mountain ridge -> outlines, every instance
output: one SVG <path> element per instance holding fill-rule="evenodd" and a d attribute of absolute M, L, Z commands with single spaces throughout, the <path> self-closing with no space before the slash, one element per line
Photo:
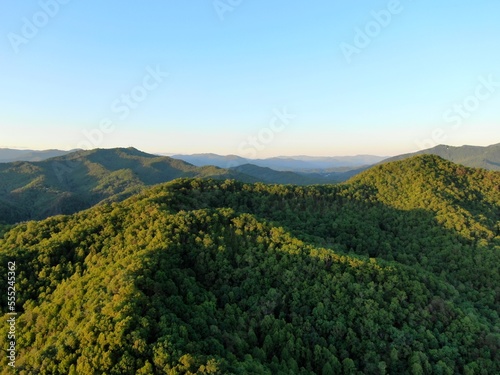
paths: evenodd
<path fill-rule="evenodd" d="M 144 187 L 169 181 L 179 177 L 232 178 L 247 182 L 310 184 L 315 183 L 336 182 L 335 178 L 326 179 L 321 176 L 307 177 L 291 172 L 280 172 L 257 167 L 246 167 L 250 174 L 244 173 L 243 168 L 223 169 L 216 166 L 197 167 L 187 162 L 169 157 L 149 154 L 132 147 L 126 148 L 82 150 L 37 162 L 26 162 L 0 163 L 0 222 L 11 223 L 24 220 L 40 219 L 57 214 L 69 214 L 101 202 L 121 200 L 126 197 L 138 192 Z"/>
<path fill-rule="evenodd" d="M 261 159 L 249 159 L 234 155 L 221 155 L 214 153 L 182 154 L 169 154 L 168 157 L 183 160 L 196 166 L 206 166 L 213 165 L 223 168 L 232 168 L 247 164 L 251 164 L 280 171 L 292 171 L 302 173 L 313 173 L 325 175 L 329 173 L 339 173 L 348 172 L 352 175 L 373 165 L 403 159 L 414 155 L 425 154 L 434 154 L 449 160 L 466 166 L 484 168 L 492 170 L 500 170 L 500 143 L 487 146 L 473 146 L 469 145 L 459 146 L 439 145 L 432 148 L 390 157 L 385 157 L 363 154 L 351 156 L 340 156 L 328 157 L 303 155 L 289 156 L 280 156 Z M 0 163 L 4 162 L 41 160 L 60 155 L 51 155 L 51 152 L 66 154 L 77 151 L 48 150 L 42 151 L 7 149 L 0 149 Z M 13 152 L 18 156 L 13 159 L 6 158 L 2 152 Z M 337 179 L 341 180 L 343 176 L 339 175 Z M 28 153 L 35 153 L 34 157 Z M 155 154 L 163 156 L 163 154 Z"/>
<path fill-rule="evenodd" d="M 411 156 L 425 154 L 431 154 L 439 156 L 447 160 L 469 167 L 482 168 L 491 170 L 500 171 L 500 143 L 487 146 L 473 146 L 469 145 L 459 146 L 450 146 L 441 144 L 432 148 L 411 153 L 404 154 L 389 158 L 381 162 L 383 163 L 400 160 Z"/>
<path fill-rule="evenodd" d="M 38 162 L 24 162 L 0 163 L 0 222 L 9 223 L 32 219 L 39 219 L 60 213 L 72 213 L 105 200 L 120 200 L 137 192 L 146 186 L 164 182 L 181 177 L 198 177 L 233 178 L 247 182 L 282 183 L 300 185 L 307 185 L 335 183 L 345 181 L 373 167 L 364 167 L 352 170 L 348 167 L 342 169 L 322 170 L 308 170 L 308 172 L 285 172 L 248 164 L 226 169 L 213 166 L 197 167 L 182 160 L 149 154 L 132 147 L 128 148 L 82 150 Z M 448 146 L 439 146 L 433 149 L 420 151 L 419 155 L 441 153 L 443 157 L 471 163 L 488 159 L 488 165 L 495 166 L 497 154 L 500 162 L 500 145 L 493 145 L 485 148 L 480 147 L 452 148 Z M 392 160 L 404 158 L 401 156 Z M 484 157 L 489 155 L 491 160 Z M 387 159 L 384 163 L 392 161 Z"/>
<path fill-rule="evenodd" d="M 198 166 L 209 165 L 216 165 L 220 167 L 237 167 L 246 164 L 251 164 L 280 171 L 290 171 L 297 172 L 312 169 L 355 168 L 364 166 L 378 162 L 386 158 L 384 157 L 369 155 L 341 156 L 332 157 L 312 156 L 299 155 L 295 156 L 280 156 L 261 159 L 251 159 L 245 158 L 235 155 L 227 155 L 227 156 L 210 153 L 202 153 L 189 155 L 175 154 L 170 157 L 181 159 Z"/>
<path fill-rule="evenodd" d="M 6 163 L 18 161 L 41 161 L 49 158 L 64 155 L 75 151 L 77 150 L 71 150 L 67 151 L 54 149 L 44 150 L 24 150 L 4 148 L 0 148 L 0 163 Z"/>

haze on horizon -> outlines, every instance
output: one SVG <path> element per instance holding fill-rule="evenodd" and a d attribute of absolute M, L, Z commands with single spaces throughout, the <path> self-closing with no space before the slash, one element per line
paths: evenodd
<path fill-rule="evenodd" d="M 484 146 L 500 142 L 498 131 L 500 95 L 500 28 L 497 18 L 500 2 L 489 0 L 474 3 L 445 0 L 441 2 L 400 0 L 360 2 L 319 0 L 313 3 L 276 1 L 271 4 L 262 0 L 232 2 L 221 0 L 174 3 L 157 0 L 124 5 L 119 2 L 41 0 L 9 3 L 0 13 L 0 81 L 0 147 L 32 149 L 57 149 L 135 147 L 146 152 L 180 154 L 204 153 L 231 154 L 252 158 L 299 155 L 330 156 L 366 154 L 390 156 L 431 147 L 441 143 L 457 146 L 466 144 Z"/>

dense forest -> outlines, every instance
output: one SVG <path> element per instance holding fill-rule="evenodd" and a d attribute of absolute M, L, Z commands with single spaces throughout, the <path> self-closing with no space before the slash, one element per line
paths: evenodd
<path fill-rule="evenodd" d="M 500 374 L 500 173 L 464 167 L 434 156 L 423 155 L 374 167 L 343 184 L 309 186 L 252 184 L 229 180 L 182 178 L 146 189 L 120 203 L 110 202 L 66 217 L 62 215 L 0 228 L 0 274 L 6 280 L 8 261 L 17 262 L 17 374 L 451 374 Z M 13 373 L 5 356 L 0 359 L 4 374 Z M 1 294 L 2 314 L 7 312 L 7 294 Z M 4 323 L 0 328 L 0 337 L 6 337 L 9 327 Z"/>
<path fill-rule="evenodd" d="M 226 167 L 222 168 L 212 165 L 196 166 L 184 161 L 168 157 L 149 154 L 131 147 L 125 148 L 82 150 L 72 152 L 52 151 L 34 153 L 35 158 L 63 153 L 63 155 L 37 161 L 20 161 L 5 163 L 0 162 L 0 226 L 28 220 L 40 220 L 59 214 L 71 214 L 91 207 L 102 202 L 119 202 L 141 191 L 146 187 L 184 177 L 195 178 L 231 179 L 252 183 L 308 185 L 336 183 L 347 180 L 366 170 L 370 166 L 319 169 L 299 168 L 295 171 L 276 170 L 252 164 L 246 164 L 230 167 L 235 162 L 231 156 L 206 159 Z M 486 147 L 474 147 L 470 146 L 454 147 L 441 145 L 418 153 L 435 154 L 447 160 L 471 167 L 481 167 L 491 170 L 500 170 L 500 144 Z M 283 163 L 298 163 L 292 159 L 272 158 L 252 161 L 279 166 Z M 386 160 L 393 161 L 409 157 L 409 155 L 402 155 Z M 186 159 L 201 162 L 196 156 Z M 364 161 L 363 156 L 353 157 Z M 367 162 L 375 157 L 366 157 Z M 306 161 L 299 165 L 307 166 Z"/>
<path fill-rule="evenodd" d="M 129 148 L 99 149 L 85 151 L 81 150 L 37 162 L 20 161 L 8 163 L 0 163 L 0 225 L 14 223 L 27 220 L 39 220 L 59 214 L 71 214 L 103 202 L 116 202 L 121 201 L 139 192 L 146 187 L 184 177 L 198 178 L 231 179 L 246 182 L 255 182 L 304 185 L 339 182 L 335 175 L 326 178 L 317 174 L 301 174 L 290 172 L 282 172 L 250 165 L 233 168 L 221 168 L 214 166 L 197 167 L 186 162 L 168 157 L 149 154 L 130 147 Z M 346 173 L 338 173 L 341 178 Z"/>
<path fill-rule="evenodd" d="M 140 191 L 145 187 L 183 177 L 207 177 L 223 179 L 230 178 L 248 182 L 256 182 L 260 180 L 237 172 L 212 166 L 198 167 L 179 160 L 145 153 L 131 147 L 126 148 L 83 150 L 37 162 L 20 161 L 11 163 L 0 163 L 0 224 L 11 224 L 19 221 L 44 219 L 57 214 L 71 214 L 90 207 L 101 202 L 120 201 Z"/>

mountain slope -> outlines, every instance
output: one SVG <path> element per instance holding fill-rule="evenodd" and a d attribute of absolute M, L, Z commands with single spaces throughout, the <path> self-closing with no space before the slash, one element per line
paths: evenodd
<path fill-rule="evenodd" d="M 383 162 L 388 162 L 402 160 L 411 156 L 426 154 L 436 155 L 455 163 L 470 167 L 478 168 L 482 168 L 490 170 L 500 171 L 500 144 L 496 144 L 485 147 L 477 146 L 464 146 L 456 147 L 444 145 L 439 145 L 433 148 L 419 151 L 415 153 L 405 154 L 384 160 Z"/>
<path fill-rule="evenodd" d="M 250 182 L 258 180 L 240 173 L 213 167 L 205 167 L 199 168 L 179 160 L 147 154 L 132 148 L 119 149 L 100 149 L 88 151 L 80 151 L 39 162 L 20 162 L 0 164 L 0 222 L 12 223 L 23 220 L 38 219 L 62 213 L 68 214 L 87 208 L 104 200 L 120 200 L 137 192 L 146 186 L 168 181 L 181 177 L 198 177 L 235 178 Z"/>
<path fill-rule="evenodd" d="M 500 234 L 500 173 L 466 168 L 427 154 L 380 166 L 363 173 L 344 184 L 310 187 L 246 184 L 232 180 L 180 179 L 148 189 L 120 203 L 105 204 L 76 214 L 21 224 L 8 231 L 0 241 L 0 276 L 6 277 L 6 262 L 16 260 L 18 293 L 18 373 L 50 374 L 108 373 L 113 374 L 383 374 L 498 374 L 499 369 Z M 5 355 L 0 360 L 6 374 L 10 372 Z M 7 336 L 8 325 L 0 326 L 0 335 Z M 7 304 L 3 293 L 1 307 L 3 313 Z"/>
<path fill-rule="evenodd" d="M 59 214 L 70 214 L 90 207 L 102 201 L 118 201 L 138 192 L 146 186 L 169 181 L 181 177 L 209 177 L 222 179 L 231 178 L 246 182 L 287 183 L 300 185 L 337 182 L 349 176 L 349 172 L 321 174 L 301 174 L 277 171 L 252 165 L 246 165 L 229 169 L 223 169 L 213 166 L 196 167 L 181 160 L 148 154 L 132 148 L 118 148 L 116 149 L 99 149 L 87 151 L 79 151 L 38 162 L 17 162 L 0 164 L 0 223 L 13 223 L 25 220 L 40 219 Z"/>

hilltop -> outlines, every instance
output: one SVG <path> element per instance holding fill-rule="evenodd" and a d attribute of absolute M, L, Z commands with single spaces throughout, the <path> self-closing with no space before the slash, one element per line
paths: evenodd
<path fill-rule="evenodd" d="M 486 147 L 478 146 L 471 146 L 467 145 L 457 147 L 445 145 L 439 145 L 435 147 L 413 153 L 405 154 L 386 159 L 382 162 L 388 162 L 406 159 L 406 158 L 417 155 L 428 154 L 436 155 L 455 163 L 470 167 L 478 168 L 482 168 L 490 170 L 500 171 L 500 144 L 495 144 Z"/>
<path fill-rule="evenodd" d="M 233 180 L 183 178 L 148 188 L 119 203 L 107 203 L 70 216 L 59 216 L 15 226 L 0 238 L 0 275 L 5 278 L 7 261 L 15 258 L 18 269 L 18 373 L 75 374 L 103 372 L 121 374 L 348 374 L 365 373 L 418 374 L 431 373 L 498 374 L 500 340 L 498 303 L 500 299 L 500 173 L 460 166 L 436 156 L 423 155 L 375 167 L 342 184 L 315 186 L 249 184 Z M 6 336 L 7 325 L 1 326 L 0 335 Z M 6 357 L 1 362 L 7 374 Z"/>

